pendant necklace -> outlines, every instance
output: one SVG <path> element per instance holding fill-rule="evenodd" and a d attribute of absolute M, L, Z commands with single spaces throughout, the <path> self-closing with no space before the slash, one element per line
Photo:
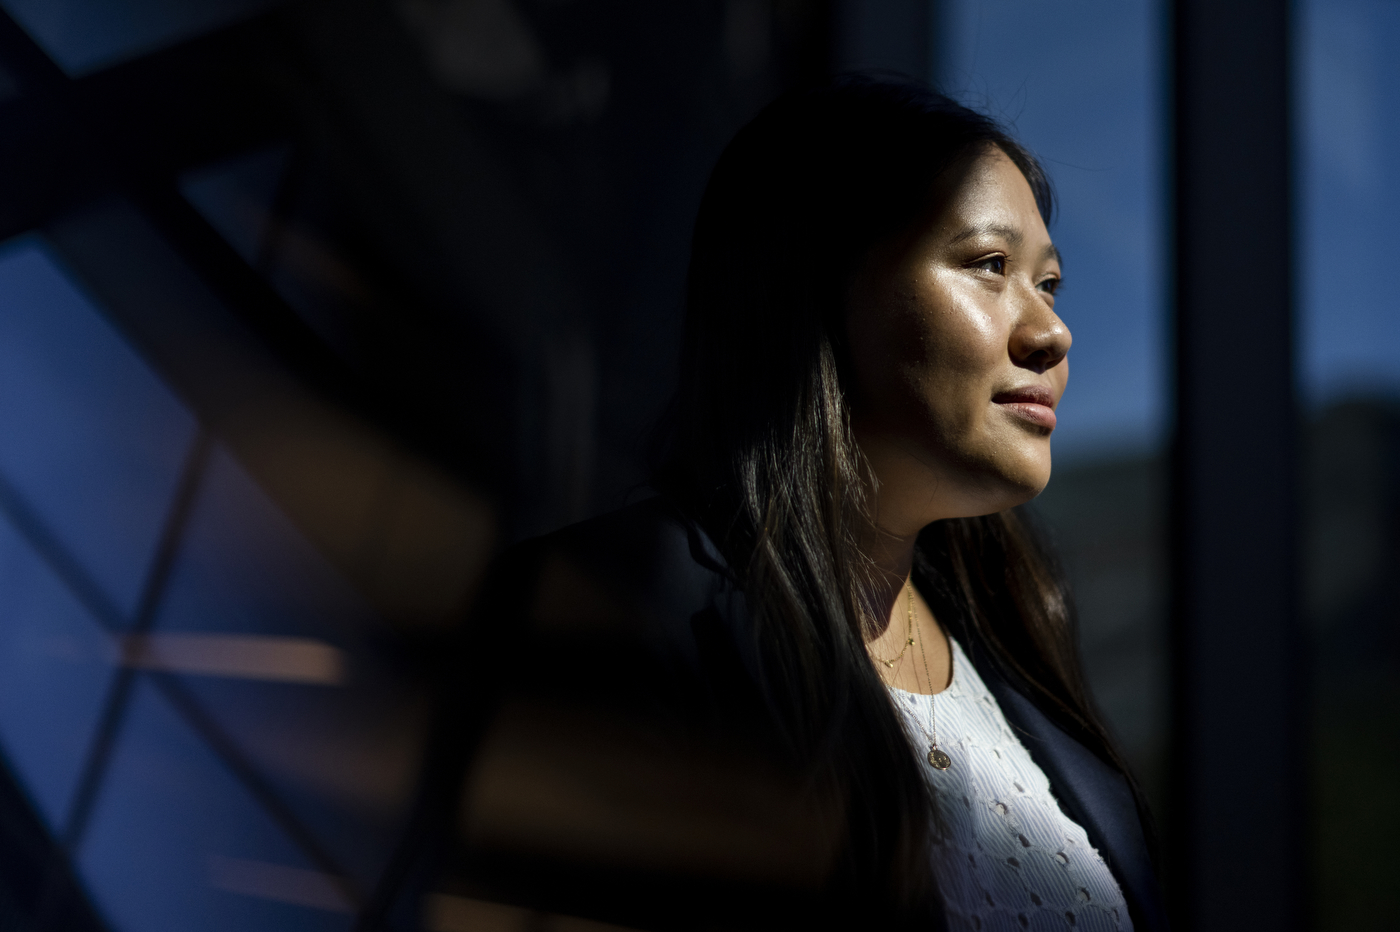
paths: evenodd
<path fill-rule="evenodd" d="M 952 761 L 948 754 L 938 747 L 936 724 L 935 697 L 932 693 L 933 682 L 929 671 L 921 630 L 918 635 L 919 650 L 930 691 L 928 724 L 925 728 L 922 722 L 918 723 L 929 742 L 927 757 L 928 763 L 937 770 L 947 770 L 951 765 Z M 907 583 L 909 589 L 908 593 L 909 613 L 911 620 L 913 615 L 914 595 L 912 583 Z"/>

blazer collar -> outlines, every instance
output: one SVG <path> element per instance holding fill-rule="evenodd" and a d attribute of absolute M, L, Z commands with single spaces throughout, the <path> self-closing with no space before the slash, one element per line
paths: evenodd
<path fill-rule="evenodd" d="M 1136 932 L 1167 932 L 1168 924 L 1156 875 L 1152 865 L 1135 798 L 1125 776 L 1062 730 L 1022 692 L 1014 687 L 974 637 L 968 653 L 975 667 L 1000 706 L 1002 713 L 1046 776 L 1063 811 L 1084 829 L 1089 839 L 1111 868 L 1127 903 Z"/>

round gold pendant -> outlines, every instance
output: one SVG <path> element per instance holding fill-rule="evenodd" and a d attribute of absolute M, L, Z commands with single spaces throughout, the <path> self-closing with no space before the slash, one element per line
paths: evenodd
<path fill-rule="evenodd" d="M 943 751 L 936 747 L 931 747 L 927 757 L 929 764 L 936 769 L 941 771 L 949 768 L 952 762 L 950 757 Z"/>

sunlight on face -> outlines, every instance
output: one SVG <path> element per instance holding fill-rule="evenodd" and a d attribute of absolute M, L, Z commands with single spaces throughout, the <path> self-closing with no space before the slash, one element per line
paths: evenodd
<path fill-rule="evenodd" d="M 854 373 L 852 396 L 856 437 L 879 482 L 878 524 L 898 533 L 910 533 L 936 519 L 990 514 L 1024 502 L 1040 492 L 1049 481 L 1054 411 L 1067 383 L 1070 333 L 1054 310 L 1061 265 L 1026 178 L 1000 149 L 988 149 L 947 172 L 939 181 L 931 209 L 906 231 L 876 246 L 851 281 L 847 309 L 847 327 Z"/>

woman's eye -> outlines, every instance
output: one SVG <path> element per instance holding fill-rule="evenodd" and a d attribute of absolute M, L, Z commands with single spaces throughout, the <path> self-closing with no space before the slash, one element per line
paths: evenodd
<path fill-rule="evenodd" d="M 1001 256 L 992 256 L 979 261 L 974 264 L 974 268 L 989 271 L 999 275 L 1004 274 L 1005 266 L 1005 258 Z"/>
<path fill-rule="evenodd" d="M 1055 277 L 1044 279 L 1038 286 L 1039 289 L 1051 295 L 1055 295 L 1061 283 L 1061 279 Z"/>

